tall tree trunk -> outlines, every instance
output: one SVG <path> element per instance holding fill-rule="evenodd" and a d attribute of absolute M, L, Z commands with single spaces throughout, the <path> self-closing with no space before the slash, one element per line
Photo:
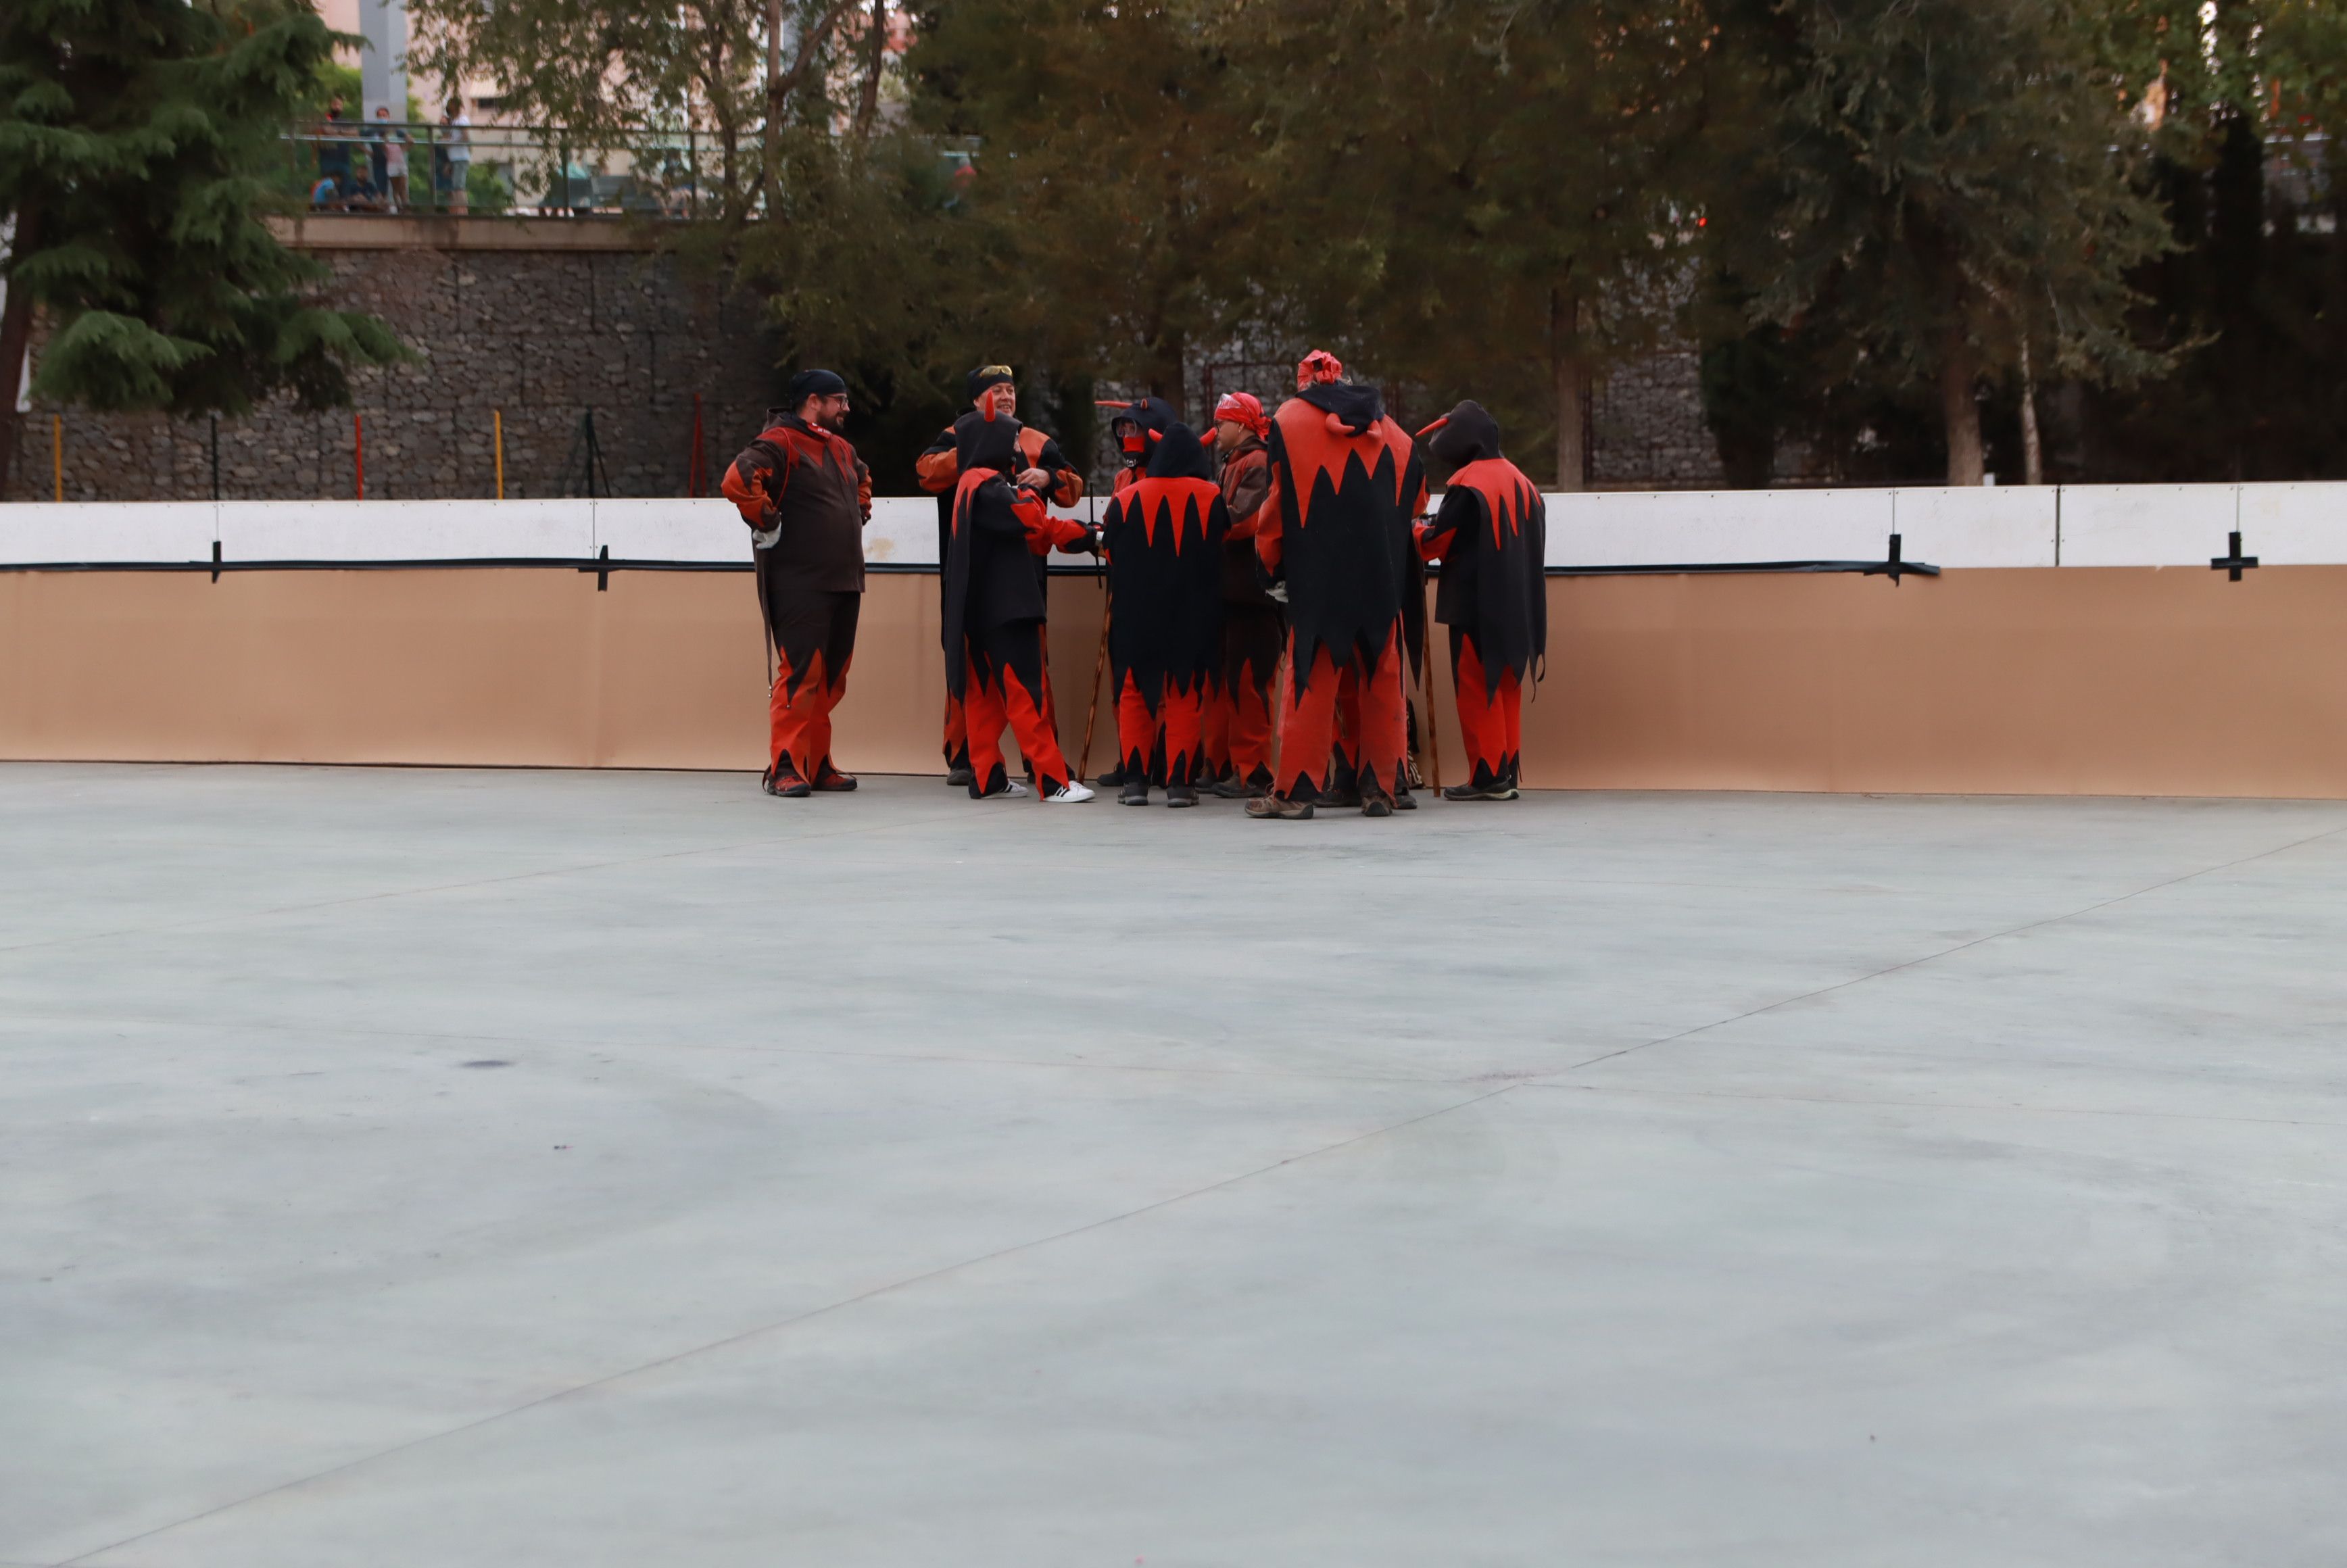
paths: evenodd
<path fill-rule="evenodd" d="M 1587 365 L 1582 355 L 1578 337 L 1579 302 L 1577 295 L 1561 289 L 1552 295 L 1552 362 L 1556 425 L 1556 487 L 1560 491 L 1579 492 L 1586 487 L 1587 455 L 1583 436 L 1583 408 L 1588 387 Z"/>
<path fill-rule="evenodd" d="M 762 136 L 762 165 L 770 211 L 775 210 L 780 183 L 781 129 L 784 107 L 784 26 L 786 0 L 767 0 L 766 109 Z"/>
<path fill-rule="evenodd" d="M 880 80 L 886 56 L 888 0 L 871 0 L 871 5 L 865 73 L 862 80 L 855 126 L 858 141 L 867 140 L 877 113 Z"/>
<path fill-rule="evenodd" d="M 22 422 L 16 407 L 34 318 L 34 302 L 31 291 L 18 282 L 7 288 L 5 310 L 0 310 L 0 501 L 10 497 L 9 483 Z M 15 214 L 9 253 L 12 260 L 35 248 L 37 222 L 28 209 Z"/>
<path fill-rule="evenodd" d="M 2020 343 L 2021 405 L 2020 412 L 2025 485 L 2043 486 L 2045 477 L 2041 434 L 2036 404 L 2036 385 L 2028 338 L 2024 334 Z"/>
<path fill-rule="evenodd" d="M 1984 480 L 1984 452 L 1976 393 L 1976 354 L 1959 327 L 1950 333 L 1942 356 L 1941 383 L 1948 457 L 1947 483 L 1951 486 L 1981 486 Z"/>

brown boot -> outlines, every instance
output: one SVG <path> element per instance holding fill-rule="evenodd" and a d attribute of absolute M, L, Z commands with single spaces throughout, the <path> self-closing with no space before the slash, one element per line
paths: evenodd
<path fill-rule="evenodd" d="M 1244 809 L 1248 817 L 1260 819 L 1310 820 L 1315 813 L 1311 803 L 1298 802 L 1281 794 L 1266 794 L 1246 800 Z"/>

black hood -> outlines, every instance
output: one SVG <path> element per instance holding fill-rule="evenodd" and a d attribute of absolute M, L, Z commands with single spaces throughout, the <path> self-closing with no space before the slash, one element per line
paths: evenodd
<path fill-rule="evenodd" d="M 1477 401 L 1464 400 L 1445 415 L 1445 424 L 1432 436 L 1428 447 L 1434 456 L 1451 467 L 1501 456 L 1500 428 L 1491 415 Z"/>
<path fill-rule="evenodd" d="M 959 416 L 953 427 L 960 471 L 982 468 L 1010 472 L 1019 468 L 1018 437 L 1022 426 L 1016 419 L 1004 415 L 989 421 L 975 411 Z"/>
<path fill-rule="evenodd" d="M 1176 422 L 1176 413 L 1169 404 L 1153 395 L 1135 399 L 1124 408 L 1113 411 L 1111 417 L 1112 429 L 1120 421 L 1131 421 L 1142 428 L 1146 441 L 1148 432 L 1162 433 Z"/>
<path fill-rule="evenodd" d="M 1376 387 L 1338 383 L 1321 383 L 1307 387 L 1297 395 L 1301 399 L 1335 417 L 1357 436 L 1368 433 L 1384 415 L 1381 395 Z"/>
<path fill-rule="evenodd" d="M 1146 471 L 1149 477 L 1212 479 L 1215 477 L 1199 436 L 1185 425 L 1176 421 L 1167 425 L 1147 465 Z"/>

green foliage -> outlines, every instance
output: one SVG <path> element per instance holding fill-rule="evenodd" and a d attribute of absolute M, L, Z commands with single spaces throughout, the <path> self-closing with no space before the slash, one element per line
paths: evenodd
<path fill-rule="evenodd" d="M 2083 9 L 2064 0 L 1789 0 L 1778 12 L 1792 23 L 1800 65 L 1785 99 L 1778 163 L 1780 200 L 1769 228 L 1747 233 L 1737 272 L 1756 280 L 1757 310 L 1770 320 L 1809 322 L 1903 379 L 1930 380 L 1959 359 L 1989 374 L 2016 364 L 2024 340 L 2035 344 L 2039 364 L 2081 377 L 2138 375 L 2159 367 L 2127 334 L 2128 272 L 2168 243 L 2158 204 L 2130 180 L 2125 122 L 2091 48 Z"/>
<path fill-rule="evenodd" d="M 283 153 L 280 136 L 308 101 L 335 40 L 306 5 L 278 0 L 154 5 L 132 0 L 15 0 L 0 13 L 0 208 L 15 220 L 16 242 L 7 267 L 13 296 L 38 302 L 54 326 L 34 384 L 36 395 L 101 408 L 240 413 L 280 390 L 313 407 L 348 402 L 346 365 L 391 363 L 405 352 L 379 321 L 324 308 L 314 296 L 325 269 L 283 248 L 263 222 Z"/>

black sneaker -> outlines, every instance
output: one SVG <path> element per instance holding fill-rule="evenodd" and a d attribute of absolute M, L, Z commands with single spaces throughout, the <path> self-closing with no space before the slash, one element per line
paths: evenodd
<path fill-rule="evenodd" d="M 1176 808 L 1196 806 L 1199 803 L 1199 796 L 1195 788 L 1187 784 L 1168 785 L 1166 793 L 1166 805 Z"/>
<path fill-rule="evenodd" d="M 812 786 L 785 762 L 769 771 L 761 780 L 764 793 L 784 798 L 802 798 L 812 794 Z"/>
<path fill-rule="evenodd" d="M 1146 806 L 1149 803 L 1149 786 L 1144 779 L 1136 779 L 1123 784 L 1120 795 L 1120 804 L 1129 806 Z"/>
<path fill-rule="evenodd" d="M 1410 789 L 1403 788 L 1396 792 L 1392 798 L 1393 808 L 1399 811 L 1409 811 L 1417 809 L 1419 804 Z"/>
<path fill-rule="evenodd" d="M 973 781 L 973 769 L 967 765 L 949 767 L 945 782 L 950 786 L 967 788 Z"/>

